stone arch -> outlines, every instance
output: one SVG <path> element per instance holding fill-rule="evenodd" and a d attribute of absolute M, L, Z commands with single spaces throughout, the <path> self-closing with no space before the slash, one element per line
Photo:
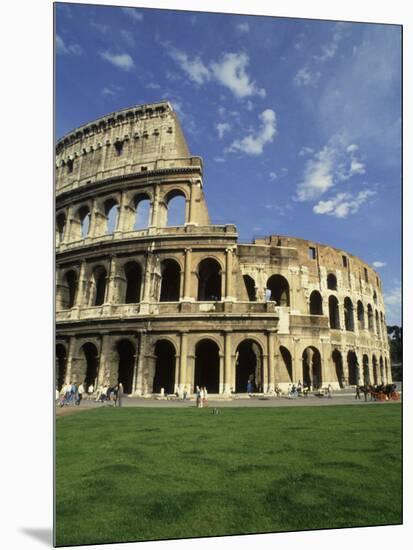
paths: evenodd
<path fill-rule="evenodd" d="M 164 202 L 166 206 L 166 213 L 165 226 L 181 226 L 185 224 L 186 220 L 186 205 L 187 201 L 186 194 L 180 189 L 175 189 L 170 191 L 165 195 Z"/>
<path fill-rule="evenodd" d="M 335 291 L 337 291 L 337 278 L 335 274 L 331 273 L 330 272 L 327 276 L 327 289 Z"/>
<path fill-rule="evenodd" d="M 254 279 L 249 275 L 243 275 L 243 278 L 249 301 L 255 301 L 257 300 L 256 293 L 256 285 Z"/>
<path fill-rule="evenodd" d="M 380 329 L 379 314 L 377 310 L 375 310 L 375 324 L 376 334 L 379 339 L 380 337 Z"/>
<path fill-rule="evenodd" d="M 178 302 L 180 297 L 181 268 L 178 262 L 174 259 L 164 259 L 161 263 L 160 269 L 161 273 L 161 279 L 160 296 L 159 301 L 164 302 Z"/>
<path fill-rule="evenodd" d="M 67 364 L 67 353 L 66 346 L 58 342 L 56 345 L 56 356 L 55 354 L 56 362 L 55 379 L 57 388 L 60 391 L 64 384 L 66 376 Z"/>
<path fill-rule="evenodd" d="M 217 260 L 209 257 L 202 260 L 198 265 L 198 301 L 221 301 L 221 284 L 222 270 L 221 266 Z"/>
<path fill-rule="evenodd" d="M 195 359 L 194 382 L 194 390 L 196 390 L 196 385 L 200 387 L 205 386 L 209 393 L 219 393 L 220 365 L 220 348 L 216 341 L 208 337 L 198 341 L 195 346 Z"/>
<path fill-rule="evenodd" d="M 357 306 L 357 317 L 359 330 L 361 330 L 365 329 L 365 319 L 364 308 L 363 304 L 360 299 L 359 301 L 358 299 Z"/>
<path fill-rule="evenodd" d="M 128 338 L 122 338 L 116 342 L 116 350 L 118 354 L 118 383 L 122 383 L 125 394 L 131 394 L 133 390 L 133 382 L 136 353 L 136 347 Z"/>
<path fill-rule="evenodd" d="M 332 353 L 332 359 L 335 369 L 336 378 L 341 388 L 345 386 L 344 372 L 343 365 L 343 361 L 341 352 L 337 349 L 334 349 Z"/>
<path fill-rule="evenodd" d="M 339 305 L 337 297 L 333 295 L 329 295 L 329 316 L 330 328 L 332 329 L 336 329 L 336 330 L 340 329 L 340 320 Z"/>
<path fill-rule="evenodd" d="M 280 346 L 279 348 L 282 361 L 281 366 L 279 370 L 279 374 L 280 378 L 279 382 L 293 382 L 293 372 L 292 357 L 290 351 L 284 346 Z"/>
<path fill-rule="evenodd" d="M 380 354 L 379 360 L 379 364 L 380 374 L 381 383 L 386 383 L 386 377 L 385 375 L 383 358 Z"/>
<path fill-rule="evenodd" d="M 168 339 L 162 338 L 157 340 L 154 346 L 155 364 L 155 368 L 152 391 L 154 393 L 161 393 L 161 389 L 163 388 L 166 394 L 172 394 L 174 391 L 175 378 L 176 360 L 176 346 Z"/>
<path fill-rule="evenodd" d="M 323 315 L 322 297 L 319 291 L 315 290 L 310 294 L 309 307 L 310 316 L 311 315 Z"/>
<path fill-rule="evenodd" d="M 363 376 L 364 384 L 370 384 L 370 378 L 369 363 L 369 359 L 367 354 L 364 354 L 362 359 L 363 365 Z"/>
<path fill-rule="evenodd" d="M 375 289 L 373 292 L 373 300 L 374 304 L 377 304 L 377 293 Z"/>
<path fill-rule="evenodd" d="M 374 332 L 374 319 L 372 306 L 369 303 L 367 307 L 368 325 L 368 329 L 370 332 Z"/>
<path fill-rule="evenodd" d="M 137 230 L 146 229 L 151 223 L 151 217 L 152 211 L 151 202 L 151 198 L 148 193 L 138 193 L 134 195 L 132 202 L 132 206 L 134 213 L 133 230 Z"/>
<path fill-rule="evenodd" d="M 77 273 L 74 269 L 70 269 L 63 274 L 62 281 L 60 288 L 60 300 L 62 309 L 71 309 L 75 305 L 77 289 L 78 285 L 78 278 Z"/>
<path fill-rule="evenodd" d="M 304 386 L 310 386 L 316 389 L 322 386 L 322 379 L 321 356 L 319 350 L 315 347 L 309 346 L 305 348 L 302 354 L 302 364 L 303 382 Z"/>
<path fill-rule="evenodd" d="M 89 235 L 91 214 L 90 210 L 88 205 L 83 205 L 78 208 L 77 214 L 77 218 L 79 222 L 80 226 L 80 233 L 79 238 L 85 238 Z"/>
<path fill-rule="evenodd" d="M 125 286 L 124 303 L 139 303 L 141 299 L 142 275 L 142 270 L 141 265 L 135 261 L 131 261 L 124 264 Z"/>
<path fill-rule="evenodd" d="M 345 330 L 350 331 L 354 331 L 354 319 L 353 304 L 350 298 L 346 297 L 344 300 L 344 312 Z"/>
<path fill-rule="evenodd" d="M 241 341 L 238 345 L 236 351 L 235 378 L 235 390 L 239 393 L 245 393 L 247 390 L 247 385 L 249 381 L 252 383 L 253 391 L 263 392 L 263 354 L 261 346 L 253 339 L 248 338 Z"/>
<path fill-rule="evenodd" d="M 80 350 L 82 355 L 83 363 L 83 367 L 81 370 L 83 377 L 77 380 L 80 383 L 84 383 L 86 389 L 92 384 L 96 390 L 96 386 L 98 374 L 98 352 L 95 344 L 90 342 L 86 342 L 81 346 Z"/>
<path fill-rule="evenodd" d="M 376 385 L 378 384 L 378 364 L 377 359 L 375 354 L 373 354 L 372 357 L 372 362 L 373 380 L 373 384 Z"/>
<path fill-rule="evenodd" d="M 289 284 L 286 278 L 279 274 L 274 274 L 268 278 L 266 286 L 271 292 L 270 300 L 275 301 L 277 306 L 290 306 L 290 291 Z"/>
<path fill-rule="evenodd" d="M 106 293 L 107 273 L 105 267 L 104 268 L 101 264 L 93 269 L 92 278 L 92 297 L 91 306 L 99 306 L 105 304 Z"/>
<path fill-rule="evenodd" d="M 66 215 L 64 212 L 60 212 L 57 216 L 56 221 L 56 245 L 60 245 L 63 242 L 65 233 L 66 225 Z"/>
<path fill-rule="evenodd" d="M 359 382 L 359 376 L 358 361 L 356 353 L 354 351 L 350 350 L 347 354 L 348 376 L 348 380 L 350 385 L 357 385 Z"/>
<path fill-rule="evenodd" d="M 106 223 L 105 234 L 111 234 L 115 232 L 117 228 L 118 221 L 119 205 L 117 201 L 113 198 L 108 198 L 104 203 L 104 211 L 106 219 Z"/>

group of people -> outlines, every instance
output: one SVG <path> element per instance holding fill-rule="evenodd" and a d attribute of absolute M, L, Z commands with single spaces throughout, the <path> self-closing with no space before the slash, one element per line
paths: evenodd
<path fill-rule="evenodd" d="M 98 390 L 96 394 L 96 402 L 114 402 L 114 405 L 121 407 L 122 405 L 122 401 L 124 394 L 124 389 L 122 383 L 118 383 L 117 385 L 113 386 L 105 385 L 107 386 L 101 386 Z"/>
<path fill-rule="evenodd" d="M 60 392 L 56 386 L 56 402 L 61 406 L 68 405 L 79 406 L 82 400 L 85 395 L 89 395 L 89 396 L 93 393 L 94 389 L 93 385 L 90 385 L 87 389 L 85 383 L 80 383 L 78 386 L 76 382 L 71 381 L 67 384 L 63 385 Z"/>
<path fill-rule="evenodd" d="M 208 393 L 206 387 L 204 386 L 198 387 L 200 386 L 196 386 L 196 406 L 199 408 L 207 407 L 208 405 Z"/>

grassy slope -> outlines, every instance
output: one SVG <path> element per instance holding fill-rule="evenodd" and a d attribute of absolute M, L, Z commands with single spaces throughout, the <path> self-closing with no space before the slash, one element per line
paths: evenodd
<path fill-rule="evenodd" d="M 57 419 L 57 545 L 65 545 L 119 541 L 193 537 L 212 535 L 279 531 L 401 523 L 401 413 L 400 404 L 258 409 L 224 408 L 219 415 L 212 415 L 209 409 L 99 409 Z"/>

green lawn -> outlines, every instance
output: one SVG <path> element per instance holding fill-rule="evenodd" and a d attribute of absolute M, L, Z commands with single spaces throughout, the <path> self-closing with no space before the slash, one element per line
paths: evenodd
<path fill-rule="evenodd" d="M 223 408 L 217 416 L 209 409 L 185 408 L 181 409 L 107 408 L 90 410 L 57 419 L 57 545 L 67 545 L 298 530 L 401 523 L 401 404 L 386 403 L 379 405 L 279 408 Z"/>

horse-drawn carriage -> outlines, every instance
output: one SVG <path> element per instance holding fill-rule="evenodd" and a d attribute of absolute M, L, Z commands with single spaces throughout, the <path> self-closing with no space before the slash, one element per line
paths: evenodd
<path fill-rule="evenodd" d="M 388 401 L 392 400 L 397 401 L 400 399 L 400 395 L 396 390 L 397 387 L 396 384 L 387 384 L 373 385 L 368 384 L 359 387 L 360 390 L 364 395 L 366 401 L 369 394 L 370 396 L 370 400 L 379 401 Z"/>

